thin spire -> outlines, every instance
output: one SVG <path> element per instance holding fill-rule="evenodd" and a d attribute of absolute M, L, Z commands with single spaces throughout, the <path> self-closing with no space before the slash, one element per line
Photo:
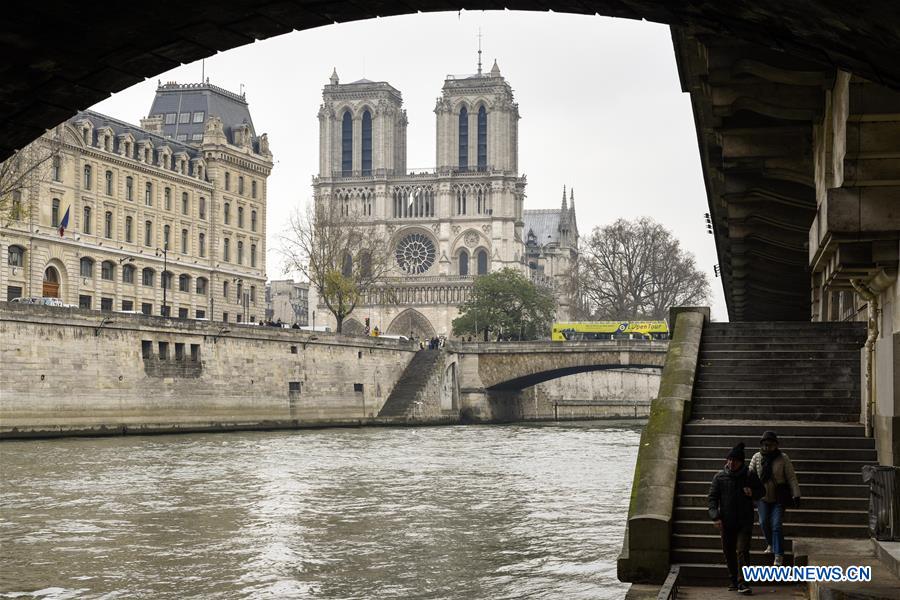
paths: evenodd
<path fill-rule="evenodd" d="M 574 195 L 574 188 L 570 188 L 570 210 L 574 212 L 575 208 Z"/>
<path fill-rule="evenodd" d="M 481 46 L 482 36 L 480 27 L 479 26 L 478 35 L 478 50 L 477 52 L 478 56 L 477 67 L 477 71 L 478 75 L 482 75 L 482 63 L 481 58 L 482 54 L 482 50 Z"/>
<path fill-rule="evenodd" d="M 567 207 L 566 189 L 565 184 L 563 188 L 562 198 L 561 209 L 564 213 L 568 210 Z"/>

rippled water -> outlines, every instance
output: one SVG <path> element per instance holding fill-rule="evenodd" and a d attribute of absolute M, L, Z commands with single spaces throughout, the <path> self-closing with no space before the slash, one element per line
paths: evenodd
<path fill-rule="evenodd" d="M 640 428 L 632 423 L 592 423 L 425 428 L 379 428 L 10 442 L 0 444 L 0 597 L 83 598 L 486 598 L 622 598 L 625 588 L 615 577 Z"/>

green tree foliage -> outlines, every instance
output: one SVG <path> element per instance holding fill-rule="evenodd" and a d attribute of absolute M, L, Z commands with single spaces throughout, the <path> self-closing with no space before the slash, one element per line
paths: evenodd
<path fill-rule="evenodd" d="M 452 322 L 453 334 L 459 336 L 470 335 L 483 336 L 486 331 L 491 338 L 500 335 L 506 339 L 526 340 L 548 337 L 556 306 L 552 291 L 537 286 L 515 269 L 506 268 L 499 271 L 478 277 L 475 282 L 471 296 L 460 308 L 460 316 Z"/>

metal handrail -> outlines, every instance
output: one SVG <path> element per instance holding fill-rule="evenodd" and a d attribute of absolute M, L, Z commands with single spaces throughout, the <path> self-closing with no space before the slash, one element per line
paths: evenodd
<path fill-rule="evenodd" d="M 676 600 L 678 592 L 678 579 L 680 572 L 680 566 L 674 564 L 670 569 L 667 577 L 659 591 L 657 598 L 657 600 Z"/>

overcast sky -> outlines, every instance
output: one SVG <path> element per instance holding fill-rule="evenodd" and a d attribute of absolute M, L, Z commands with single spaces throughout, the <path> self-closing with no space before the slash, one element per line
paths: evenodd
<path fill-rule="evenodd" d="M 717 260 L 712 236 L 705 233 L 703 217 L 707 207 L 689 97 L 680 90 L 669 28 L 658 24 L 593 16 L 502 11 L 464 12 L 420 14 L 340 24 L 289 34 L 221 53 L 204 61 L 209 82 L 239 93 L 243 83 L 257 134 L 267 132 L 276 162 L 268 186 L 267 273 L 270 279 L 283 277 L 276 244 L 289 212 L 312 197 L 311 178 L 318 172 L 318 112 L 322 90 L 334 67 L 345 84 L 363 77 L 388 82 L 401 91 L 408 117 L 408 167 L 431 168 L 435 163 L 435 103 L 447 74 L 468 74 L 476 71 L 477 31 L 481 28 L 484 69 L 489 71 L 495 57 L 519 104 L 519 166 L 527 178 L 525 209 L 559 207 L 563 185 L 574 188 L 580 235 L 622 217 L 650 216 L 670 228 L 710 278 L 714 290 L 713 317 L 727 319 L 720 280 L 712 276 Z M 151 106 L 158 79 L 183 83 L 202 81 L 199 61 L 160 75 L 97 104 L 93 110 L 137 124 Z"/>

